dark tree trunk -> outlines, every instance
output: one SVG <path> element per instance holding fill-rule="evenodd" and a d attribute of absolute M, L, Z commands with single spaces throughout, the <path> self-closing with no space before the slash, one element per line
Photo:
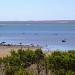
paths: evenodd
<path fill-rule="evenodd" d="M 37 71 L 38 75 L 40 75 L 40 73 L 39 62 L 37 65 Z"/>
<path fill-rule="evenodd" d="M 45 74 L 48 75 L 48 73 L 47 62 L 45 65 Z"/>

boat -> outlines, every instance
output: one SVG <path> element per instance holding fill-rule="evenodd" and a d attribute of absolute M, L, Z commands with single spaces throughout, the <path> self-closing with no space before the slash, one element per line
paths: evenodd
<path fill-rule="evenodd" d="M 62 42 L 66 42 L 66 39 L 65 39 L 63 40 L 62 41 Z"/>

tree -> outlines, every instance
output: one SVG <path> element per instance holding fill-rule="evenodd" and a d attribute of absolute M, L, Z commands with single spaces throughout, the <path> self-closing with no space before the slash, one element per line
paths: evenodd
<path fill-rule="evenodd" d="M 37 67 L 37 69 L 38 75 L 40 75 L 41 69 L 41 61 L 42 63 L 44 59 L 44 55 L 41 49 L 36 49 L 35 52 L 35 56 Z"/>
<path fill-rule="evenodd" d="M 35 56 L 34 51 L 28 49 L 28 50 L 23 51 L 25 50 L 18 50 L 18 52 L 20 56 L 20 60 L 24 62 L 25 65 L 24 66 L 25 68 L 28 67 L 35 62 Z"/>
<path fill-rule="evenodd" d="M 46 56 L 44 56 L 43 64 L 45 71 L 45 75 L 48 75 L 48 57 Z"/>
<path fill-rule="evenodd" d="M 50 70 L 56 74 L 57 75 L 62 75 L 60 74 L 65 75 L 66 75 L 67 72 L 70 73 L 73 72 L 71 73 L 75 72 L 75 67 L 74 69 L 75 65 L 75 51 L 73 50 L 69 50 L 71 51 L 64 52 L 58 51 L 54 51 L 48 58 L 48 63 Z M 69 71 L 70 71 L 71 72 L 69 72 Z"/>

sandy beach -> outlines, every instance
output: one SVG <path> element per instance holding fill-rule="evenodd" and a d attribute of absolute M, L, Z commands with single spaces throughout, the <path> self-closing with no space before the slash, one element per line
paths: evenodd
<path fill-rule="evenodd" d="M 35 50 L 42 47 L 38 46 L 34 46 L 30 45 L 0 45 L 0 57 L 4 57 L 8 55 L 10 55 L 10 51 L 15 50 L 16 51 L 20 49 L 27 50 L 28 49 Z"/>

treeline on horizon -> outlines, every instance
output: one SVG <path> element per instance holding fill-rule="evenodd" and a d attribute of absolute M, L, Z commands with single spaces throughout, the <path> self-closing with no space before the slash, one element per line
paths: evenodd
<path fill-rule="evenodd" d="M 66 23 L 75 23 L 75 20 L 45 20 L 39 21 L 41 20 L 37 21 L 32 20 L 28 21 L 0 21 L 0 24 L 47 24 L 56 23 L 60 23 L 58 24 L 63 23 L 63 24 Z"/>
<path fill-rule="evenodd" d="M 43 52 L 41 49 L 37 49 L 34 51 L 29 49 L 25 50 L 19 49 L 17 52 L 13 50 L 13 51 L 10 52 L 10 55 L 2 58 L 0 56 L 0 69 L 4 74 L 5 75 L 75 75 L 75 50 L 63 51 L 65 52 L 59 51 L 55 51 L 48 55 L 47 55 L 44 53 Z M 30 68 L 33 64 L 34 66 L 32 71 L 32 67 L 30 70 Z"/>

